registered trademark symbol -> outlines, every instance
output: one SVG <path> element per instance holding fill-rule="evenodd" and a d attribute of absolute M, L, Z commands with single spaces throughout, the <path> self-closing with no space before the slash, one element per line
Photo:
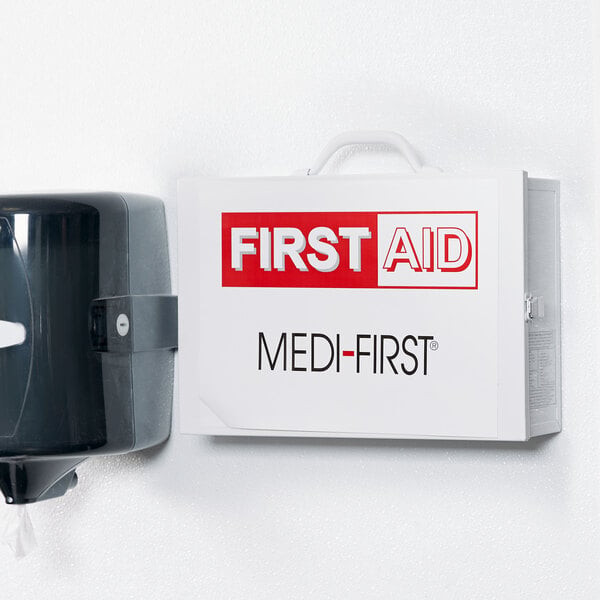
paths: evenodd
<path fill-rule="evenodd" d="M 430 348 L 432 351 L 436 351 L 439 347 L 439 343 L 436 341 L 434 340 L 430 342 Z"/>

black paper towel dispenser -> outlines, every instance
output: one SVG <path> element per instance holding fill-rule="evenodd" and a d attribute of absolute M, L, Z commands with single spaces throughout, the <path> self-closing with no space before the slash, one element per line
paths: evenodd
<path fill-rule="evenodd" d="M 130 194 L 100 193 L 0 196 L 0 488 L 9 504 L 24 504 L 62 495 L 76 483 L 75 467 L 88 456 L 128 452 L 153 446 L 169 438 L 173 387 L 174 351 L 177 346 L 177 298 L 171 294 L 170 271 L 164 207 L 160 199 Z"/>

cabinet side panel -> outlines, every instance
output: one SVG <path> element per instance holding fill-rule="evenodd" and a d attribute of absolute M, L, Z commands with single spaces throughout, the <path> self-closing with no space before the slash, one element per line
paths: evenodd
<path fill-rule="evenodd" d="M 530 180 L 528 194 L 528 293 L 532 300 L 532 318 L 528 324 L 528 354 L 526 359 L 528 374 L 528 397 L 530 421 L 530 435 L 535 436 L 561 431 L 561 345 L 560 292 L 560 254 L 559 183 L 554 181 Z"/>

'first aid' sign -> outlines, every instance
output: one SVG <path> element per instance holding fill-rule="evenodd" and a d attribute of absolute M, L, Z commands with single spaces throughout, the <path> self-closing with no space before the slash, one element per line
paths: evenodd
<path fill-rule="evenodd" d="M 222 280 L 225 287 L 310 287 L 375 288 L 380 287 L 477 289 L 477 211 L 445 212 L 395 212 L 385 213 L 363 212 L 339 213 L 335 212 L 243 213 L 222 213 Z"/>

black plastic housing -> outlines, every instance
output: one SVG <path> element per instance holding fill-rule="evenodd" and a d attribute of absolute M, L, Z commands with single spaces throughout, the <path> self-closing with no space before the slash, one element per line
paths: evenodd
<path fill-rule="evenodd" d="M 122 453 L 159 444 L 169 437 L 171 418 L 174 352 L 177 345 L 177 300 L 171 293 L 166 223 L 163 203 L 157 198 L 127 194 L 103 193 L 0 196 L 0 320 L 23 324 L 27 335 L 23 343 L 0 348 L 0 488 L 9 503 L 27 503 L 63 494 L 74 482 L 74 467 L 85 458 L 96 454 Z"/>

